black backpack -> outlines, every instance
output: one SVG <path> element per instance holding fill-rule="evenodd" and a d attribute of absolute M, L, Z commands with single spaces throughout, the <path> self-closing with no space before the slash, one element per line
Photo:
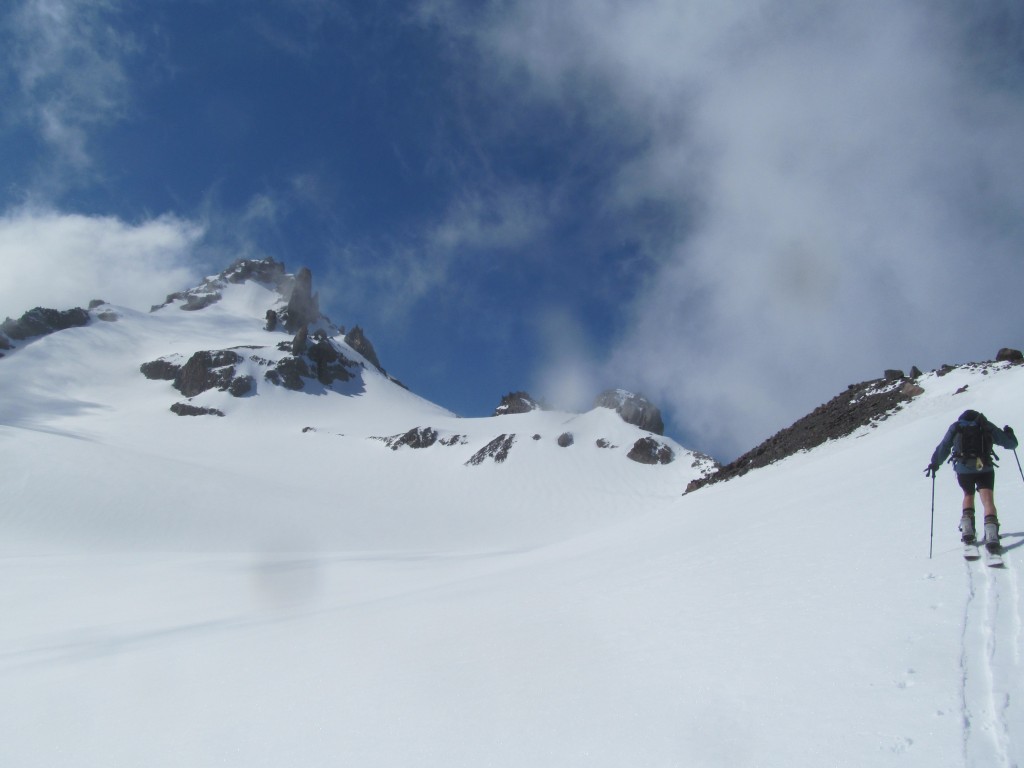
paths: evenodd
<path fill-rule="evenodd" d="M 980 470 L 994 465 L 993 440 L 984 415 L 973 411 L 966 411 L 957 422 L 957 430 L 952 453 L 952 460 L 957 461 L 974 469 Z"/>

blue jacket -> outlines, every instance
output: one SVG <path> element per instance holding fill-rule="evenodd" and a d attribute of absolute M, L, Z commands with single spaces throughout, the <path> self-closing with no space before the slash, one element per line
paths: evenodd
<path fill-rule="evenodd" d="M 937 468 L 945 461 L 952 451 L 960 422 L 960 420 L 950 425 L 944 437 L 933 453 L 930 466 Z M 1013 432 L 1006 432 L 982 417 L 983 421 L 983 428 L 987 430 L 991 437 L 993 444 L 1012 450 L 1018 448 L 1018 441 Z M 959 474 L 968 474 L 988 471 L 992 470 L 993 465 L 989 462 L 980 470 L 973 466 L 969 466 L 954 460 L 953 467 L 955 472 Z"/>

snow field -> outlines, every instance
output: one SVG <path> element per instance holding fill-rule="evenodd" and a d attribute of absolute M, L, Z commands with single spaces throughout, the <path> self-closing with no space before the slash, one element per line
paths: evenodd
<path fill-rule="evenodd" d="M 592 444 L 600 435 L 628 450 L 630 430 L 604 412 L 459 420 L 369 374 L 365 393 L 350 399 L 267 390 L 236 402 L 211 392 L 234 410 L 224 419 L 175 417 L 165 410 L 177 393 L 137 375 L 137 359 L 172 353 L 165 328 L 153 320 L 151 336 L 134 336 L 112 378 L 76 389 L 43 383 L 42 372 L 81 349 L 59 333 L 6 359 L 41 375 L 5 378 L 25 401 L 0 405 L 0 460 L 5 468 L 0 544 L 0 765 L 25 766 L 808 766 L 1012 766 L 1024 764 L 1020 548 L 1024 537 L 1024 487 L 1012 455 L 1004 451 L 996 492 L 1009 551 L 1001 571 L 962 561 L 958 542 L 959 492 L 947 467 L 936 482 L 934 557 L 928 560 L 931 484 L 922 471 L 947 425 L 968 406 L 1023 429 L 1022 368 L 924 377 L 926 393 L 877 426 L 737 479 L 681 497 L 686 467 L 640 467 Z M 395 451 L 367 436 L 397 434 L 414 425 L 469 435 L 471 445 Z M 462 466 L 478 447 L 503 431 L 519 438 L 505 465 Z M 179 322 L 203 327 L 204 338 L 223 338 L 194 316 Z M 578 439 L 568 450 L 553 442 L 566 429 Z M 182 329 L 180 351 L 226 346 L 193 344 Z"/>

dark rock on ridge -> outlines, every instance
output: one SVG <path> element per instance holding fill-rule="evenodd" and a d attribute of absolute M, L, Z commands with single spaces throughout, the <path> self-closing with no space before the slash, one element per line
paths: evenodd
<path fill-rule="evenodd" d="M 308 329 L 308 325 L 302 325 L 292 340 L 292 353 L 297 356 L 303 355 L 307 352 Z"/>
<path fill-rule="evenodd" d="M 88 324 L 91 315 L 85 310 L 77 307 L 72 309 L 63 311 L 38 307 L 23 314 L 18 320 L 6 319 L 0 326 L 0 333 L 9 340 L 22 341 L 32 338 L 39 337 L 70 328 L 84 326 Z M 8 341 L 6 349 L 11 348 Z"/>
<path fill-rule="evenodd" d="M 170 406 L 171 411 L 180 416 L 189 416 L 212 415 L 222 417 L 226 414 L 216 408 L 200 407 L 185 403 L 175 403 Z"/>
<path fill-rule="evenodd" d="M 753 469 L 769 465 L 803 450 L 809 450 L 829 440 L 845 437 L 861 427 L 873 425 L 883 420 L 923 390 L 908 379 L 901 387 L 900 380 L 891 381 L 883 378 L 851 385 L 845 391 L 733 461 L 720 467 L 717 472 L 691 482 L 685 490 L 692 491 L 709 484 L 741 476 Z"/>
<path fill-rule="evenodd" d="M 595 399 L 595 407 L 605 407 L 616 411 L 625 422 L 662 436 L 664 432 L 664 423 L 659 409 L 643 396 L 620 389 L 612 389 L 604 392 Z"/>
<path fill-rule="evenodd" d="M 140 366 L 140 370 L 147 379 L 154 380 L 165 380 L 172 381 L 176 379 L 180 371 L 182 366 L 162 358 L 157 360 L 145 363 Z"/>
<path fill-rule="evenodd" d="M 428 427 L 418 427 L 410 430 L 402 435 L 398 435 L 391 438 L 387 438 L 385 442 L 391 449 L 396 451 L 403 447 L 409 447 L 415 449 L 427 448 L 435 444 L 438 440 L 438 433 L 435 429 Z"/>
<path fill-rule="evenodd" d="M 638 439 L 627 455 L 627 458 L 639 463 L 651 465 L 663 465 L 671 463 L 675 458 L 673 450 L 667 445 L 650 436 Z"/>
<path fill-rule="evenodd" d="M 565 432 L 560 435 L 557 439 L 557 443 L 559 446 L 564 448 L 572 446 L 574 443 L 574 435 L 569 432 Z"/>
<path fill-rule="evenodd" d="M 256 383 L 251 375 L 237 375 L 236 367 L 243 362 L 243 356 L 233 349 L 229 350 L 201 351 L 194 353 L 183 365 L 171 359 L 162 358 L 142 364 L 139 369 L 147 379 L 171 381 L 176 389 L 184 395 L 191 398 L 211 389 L 226 391 L 234 397 L 243 397 L 254 391 Z M 253 360 L 260 362 L 259 358 L 253 356 Z"/>
<path fill-rule="evenodd" d="M 507 458 L 516 438 L 516 434 L 501 434 L 476 453 L 466 462 L 467 466 L 476 466 L 481 464 L 488 458 L 492 458 L 497 463 L 503 463 Z"/>
<path fill-rule="evenodd" d="M 374 348 L 361 327 L 357 325 L 343 337 L 346 344 L 361 355 L 376 368 L 386 375 L 385 371 L 381 365 Z"/>
<path fill-rule="evenodd" d="M 687 492 L 708 484 L 741 476 L 751 470 L 771 464 L 803 450 L 809 450 L 829 440 L 842 438 L 862 427 L 875 425 L 902 408 L 903 404 L 926 391 L 915 381 L 924 374 L 914 365 L 909 378 L 891 376 L 900 371 L 886 371 L 886 377 L 851 385 L 845 391 L 733 461 L 718 468 L 716 472 L 690 483 Z M 995 361 L 972 363 L 956 366 L 944 364 L 933 372 L 940 377 L 960 368 L 987 371 L 997 362 L 1008 362 L 1015 365 L 1024 363 L 1024 354 L 1014 349 L 1004 348 L 999 350 Z M 956 394 L 966 391 L 964 386 Z"/>
<path fill-rule="evenodd" d="M 313 379 L 313 374 L 304 358 L 291 356 L 284 358 L 271 369 L 264 374 L 265 379 L 272 384 L 294 391 L 302 391 L 305 386 L 304 379 Z"/>
<path fill-rule="evenodd" d="M 239 259 L 232 263 L 228 268 L 218 275 L 206 278 L 200 285 L 186 291 L 176 292 L 167 296 L 163 304 L 153 306 L 150 311 L 156 311 L 177 301 L 183 302 L 179 309 L 187 311 L 196 311 L 209 306 L 221 300 L 224 287 L 228 284 L 237 284 L 253 280 L 276 290 L 281 291 L 287 282 L 284 265 L 271 258 L 259 260 L 251 259 Z"/>
<path fill-rule="evenodd" d="M 187 397 L 192 397 L 214 388 L 226 391 L 232 386 L 235 372 L 234 366 L 242 361 L 242 357 L 232 350 L 223 350 L 219 351 L 202 351 L 194 353 L 180 370 L 174 380 L 174 387 Z"/>
<path fill-rule="evenodd" d="M 304 328 L 291 343 L 278 345 L 280 349 L 291 352 L 290 356 L 283 358 L 263 375 L 271 383 L 295 391 L 302 391 L 305 387 L 305 379 L 315 379 L 328 388 L 335 382 L 346 382 L 356 377 L 349 369 L 359 367 L 358 363 L 345 357 L 326 336 L 321 333 L 314 334 L 315 343 L 309 344 Z"/>
<path fill-rule="evenodd" d="M 325 386 L 329 386 L 336 381 L 346 382 L 350 380 L 355 376 L 347 369 L 357 367 L 358 364 L 346 357 L 324 336 L 320 336 L 312 346 L 308 348 L 306 355 L 313 365 L 314 374 L 318 381 Z"/>
<path fill-rule="evenodd" d="M 335 382 L 347 382 L 356 376 L 349 370 L 360 367 L 357 363 L 345 357 L 323 332 L 315 332 L 311 344 L 304 325 L 295 340 L 279 343 L 279 348 L 290 353 L 275 363 L 256 354 L 250 354 L 248 359 L 259 366 L 268 368 L 263 377 L 271 384 L 295 391 L 304 391 L 307 380 L 315 379 L 328 388 Z M 236 349 L 261 349 L 257 346 L 233 349 L 195 352 L 183 365 L 171 356 L 142 364 L 139 369 L 148 379 L 172 381 L 175 388 L 187 397 L 193 397 L 211 389 L 226 391 L 233 396 L 241 397 L 254 393 L 257 381 L 250 375 L 239 375 L 237 368 L 245 359 Z M 296 354 L 296 348 L 303 351 Z"/>
<path fill-rule="evenodd" d="M 1019 350 L 1008 348 L 1001 348 L 997 354 L 996 359 L 997 362 L 1008 362 L 1019 363 L 1024 361 L 1024 354 Z"/>
<path fill-rule="evenodd" d="M 541 410 L 542 406 L 528 393 L 524 391 L 515 391 L 503 396 L 499 405 L 492 414 L 494 416 L 509 415 L 527 413 L 536 410 Z"/>
<path fill-rule="evenodd" d="M 318 296 L 312 293 L 312 274 L 308 268 L 302 267 L 295 276 L 286 308 L 282 312 L 280 318 L 283 322 L 287 333 L 297 333 L 301 327 L 317 322 L 320 316 Z"/>
<path fill-rule="evenodd" d="M 389 448 L 396 451 L 404 447 L 408 447 L 416 449 L 428 448 L 436 444 L 448 447 L 468 444 L 468 439 L 460 434 L 454 434 L 443 437 L 439 437 L 438 431 L 430 427 L 416 427 L 403 434 L 386 437 L 375 437 L 371 439 L 383 441 Z"/>
<path fill-rule="evenodd" d="M 248 395 L 255 390 L 256 384 L 255 380 L 252 376 L 246 375 L 233 378 L 227 390 L 233 397 L 243 397 Z"/>

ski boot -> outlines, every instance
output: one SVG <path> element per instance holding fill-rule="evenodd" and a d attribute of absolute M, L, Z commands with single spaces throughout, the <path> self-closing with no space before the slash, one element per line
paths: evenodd
<path fill-rule="evenodd" d="M 999 523 L 995 516 L 990 515 L 985 517 L 985 537 L 984 542 L 987 549 L 990 553 L 997 554 L 1001 551 L 999 532 Z"/>
<path fill-rule="evenodd" d="M 962 542 L 965 544 L 976 544 L 975 518 L 973 509 L 964 509 L 960 524 L 960 530 L 962 533 Z"/>

